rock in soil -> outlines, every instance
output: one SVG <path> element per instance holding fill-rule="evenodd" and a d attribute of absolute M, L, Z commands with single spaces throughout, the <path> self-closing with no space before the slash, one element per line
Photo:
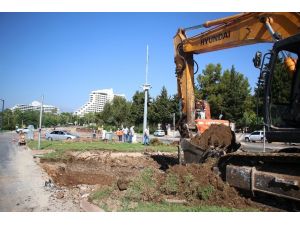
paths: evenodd
<path fill-rule="evenodd" d="M 62 192 L 58 192 L 55 197 L 59 199 L 65 198 L 64 197 L 64 193 Z"/>
<path fill-rule="evenodd" d="M 117 181 L 117 185 L 120 191 L 128 190 L 127 189 L 130 183 L 130 180 L 122 178 L 121 178 Z"/>

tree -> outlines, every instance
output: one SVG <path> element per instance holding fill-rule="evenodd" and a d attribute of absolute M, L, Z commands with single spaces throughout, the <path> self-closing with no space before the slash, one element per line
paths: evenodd
<path fill-rule="evenodd" d="M 104 106 L 102 113 L 101 111 L 101 116 L 105 124 L 112 125 L 114 125 L 114 118 L 112 112 L 112 106 L 111 102 L 107 102 Z"/>
<path fill-rule="evenodd" d="M 9 109 L 5 109 L 3 112 L 2 122 L 2 126 L 3 130 L 11 130 L 15 129 L 15 124 L 13 112 Z"/>
<path fill-rule="evenodd" d="M 250 93 L 250 88 L 248 80 L 240 73 L 235 70 L 234 66 L 232 66 L 231 70 L 225 70 L 222 75 L 221 72 L 222 68 L 220 64 L 216 65 L 212 64 L 207 65 L 205 70 L 202 71 L 202 74 L 197 76 L 197 80 L 198 84 L 196 87 L 196 94 L 197 98 L 207 100 L 210 105 L 212 118 L 218 118 L 221 113 L 224 115 L 223 119 L 226 119 L 236 123 L 237 127 L 238 126 L 249 123 L 248 122 L 253 119 L 253 110 L 254 106 L 253 99 Z"/>
<path fill-rule="evenodd" d="M 24 123 L 23 122 L 23 114 L 21 110 L 19 109 L 17 109 L 13 111 L 14 122 L 15 126 L 21 127 L 21 125 L 22 127 Z"/>
<path fill-rule="evenodd" d="M 222 107 L 221 107 L 223 103 L 222 93 L 220 92 L 221 72 L 222 69 L 221 64 L 208 64 L 205 69 L 205 70 L 202 71 L 202 74 L 199 74 L 196 79 L 198 83 L 198 85 L 196 85 L 195 91 L 195 95 L 197 99 L 202 99 L 208 101 L 210 105 L 211 110 L 211 114 L 213 118 L 218 118 L 219 115 L 222 111 Z"/>
<path fill-rule="evenodd" d="M 172 115 L 174 112 L 174 102 L 172 102 L 172 99 L 168 96 L 167 89 L 163 86 L 160 94 L 154 101 L 151 105 L 149 111 L 149 119 L 151 123 L 161 123 L 164 125 L 170 123 L 172 123 Z"/>
<path fill-rule="evenodd" d="M 94 112 L 90 112 L 84 115 L 84 123 L 88 124 L 89 126 L 90 123 L 94 123 L 95 121 L 95 113 Z"/>
<path fill-rule="evenodd" d="M 112 114 L 114 118 L 114 125 L 120 127 L 125 123 L 128 123 L 129 112 L 130 108 L 130 104 L 126 102 L 126 99 L 122 97 L 116 96 L 115 96 L 112 102 L 112 106 L 111 108 Z"/>
<path fill-rule="evenodd" d="M 137 125 L 142 124 L 143 122 L 144 104 L 144 92 L 142 92 L 136 91 L 132 98 L 132 102 L 130 108 L 130 116 L 129 121 L 134 124 Z"/>
<path fill-rule="evenodd" d="M 103 117 L 101 112 L 96 112 L 95 115 L 95 123 L 98 125 L 102 125 L 100 126 L 104 125 L 104 122 Z"/>
<path fill-rule="evenodd" d="M 172 96 L 170 100 L 171 101 L 170 104 L 170 110 L 172 114 L 175 113 L 175 121 L 177 121 L 178 120 L 180 116 L 179 105 L 179 98 L 177 94 L 176 94 Z"/>
<path fill-rule="evenodd" d="M 39 111 L 31 110 L 26 111 L 22 112 L 23 124 L 26 126 L 30 125 L 34 125 L 34 127 L 37 127 L 39 123 Z"/>
<path fill-rule="evenodd" d="M 235 70 L 234 66 L 232 66 L 231 70 L 226 70 L 223 74 L 220 84 L 220 90 L 222 94 L 223 101 L 221 109 L 226 119 L 234 122 L 238 122 L 242 118 L 245 111 L 250 110 L 251 102 L 250 88 L 249 84 L 248 79 L 244 77 L 244 75 L 240 73 Z"/>
<path fill-rule="evenodd" d="M 50 127 L 57 126 L 58 124 L 59 119 L 57 115 L 50 113 L 44 113 L 43 116 L 43 120 L 42 125 L 44 125 L 46 127 Z M 39 113 L 37 110 L 36 112 L 39 114 Z M 38 124 L 35 126 L 38 127 Z"/>

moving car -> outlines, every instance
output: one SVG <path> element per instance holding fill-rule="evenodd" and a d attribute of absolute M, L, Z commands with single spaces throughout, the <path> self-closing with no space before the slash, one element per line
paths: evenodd
<path fill-rule="evenodd" d="M 162 136 L 160 137 L 165 136 L 165 131 L 163 130 L 157 130 L 154 132 L 154 136 Z"/>
<path fill-rule="evenodd" d="M 245 141 L 249 142 L 252 141 L 252 142 L 259 141 L 263 141 L 264 136 L 263 131 L 255 131 L 250 134 L 246 135 L 245 136 Z"/>
<path fill-rule="evenodd" d="M 46 139 L 51 141 L 54 140 L 69 140 L 79 138 L 79 136 L 75 135 L 72 134 L 66 131 L 54 131 L 50 132 L 47 132 L 45 136 Z"/>

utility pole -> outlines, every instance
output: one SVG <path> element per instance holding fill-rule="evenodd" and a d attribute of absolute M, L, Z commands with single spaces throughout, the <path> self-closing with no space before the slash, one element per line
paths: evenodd
<path fill-rule="evenodd" d="M 149 85 L 147 80 L 148 74 L 148 63 L 149 61 L 148 46 L 147 44 L 147 49 L 146 66 L 146 76 L 145 74 L 146 78 L 145 81 L 146 81 L 144 85 L 142 87 L 145 93 L 144 107 L 144 111 L 143 126 L 143 134 L 147 126 L 147 111 L 148 95 L 149 90 L 151 87 L 150 83 Z M 144 135 L 143 137 L 143 142 L 144 140 Z"/>
<path fill-rule="evenodd" d="M 43 109 L 44 95 L 42 95 L 42 100 L 40 108 L 40 113 L 39 124 L 39 128 L 38 143 L 38 150 L 40 150 L 41 135 L 42 123 L 42 117 Z"/>
<path fill-rule="evenodd" d="M 1 126 L 0 131 L 4 130 L 3 129 L 3 124 L 4 110 L 4 99 L 0 99 L 2 102 L 2 110 L 0 124 Z"/>

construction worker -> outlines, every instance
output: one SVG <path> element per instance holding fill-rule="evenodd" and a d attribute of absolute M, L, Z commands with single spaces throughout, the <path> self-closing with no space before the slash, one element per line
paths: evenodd
<path fill-rule="evenodd" d="M 122 141 L 123 131 L 118 128 L 118 131 L 117 129 L 116 134 L 118 137 L 119 142 L 121 142 Z"/>

